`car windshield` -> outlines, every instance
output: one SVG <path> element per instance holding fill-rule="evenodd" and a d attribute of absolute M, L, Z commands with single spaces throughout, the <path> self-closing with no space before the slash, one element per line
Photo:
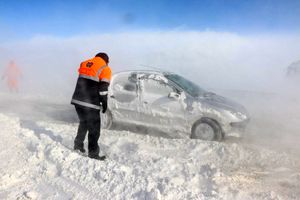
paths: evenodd
<path fill-rule="evenodd" d="M 165 74 L 165 77 L 176 84 L 189 94 L 194 97 L 197 97 L 205 95 L 207 92 L 194 83 L 176 74 Z"/>

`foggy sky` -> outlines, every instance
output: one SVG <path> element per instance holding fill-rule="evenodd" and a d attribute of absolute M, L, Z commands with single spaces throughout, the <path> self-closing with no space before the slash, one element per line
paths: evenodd
<path fill-rule="evenodd" d="M 28 40 L 3 43 L 0 49 L 0 65 L 2 70 L 12 58 L 23 71 L 21 91 L 25 92 L 48 93 L 67 96 L 72 94 L 77 76 L 77 72 L 80 62 L 93 56 L 100 51 L 107 52 L 110 57 L 110 66 L 114 72 L 130 69 L 147 69 L 141 66 L 149 66 L 178 73 L 194 81 L 204 88 L 255 90 L 271 90 L 276 85 L 281 85 L 284 78 L 286 68 L 290 63 L 300 59 L 300 36 L 294 35 L 242 35 L 228 32 L 192 31 L 140 31 L 109 34 L 102 34 L 60 38 L 49 36 L 37 36 Z M 1 91 L 5 91 L 4 82 L 0 86 Z"/>

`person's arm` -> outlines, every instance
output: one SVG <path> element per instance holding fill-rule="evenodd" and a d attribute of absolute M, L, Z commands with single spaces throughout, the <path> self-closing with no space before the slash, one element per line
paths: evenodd
<path fill-rule="evenodd" d="M 108 66 L 104 68 L 100 75 L 99 93 L 100 97 L 100 101 L 102 104 L 102 113 L 105 113 L 107 109 L 107 105 L 108 89 L 110 83 L 111 75 L 111 71 L 109 67 Z"/>
<path fill-rule="evenodd" d="M 106 82 L 101 81 L 100 84 L 99 89 L 100 101 L 102 105 L 102 113 L 105 113 L 107 109 L 107 104 L 108 90 L 109 84 L 110 83 Z"/>

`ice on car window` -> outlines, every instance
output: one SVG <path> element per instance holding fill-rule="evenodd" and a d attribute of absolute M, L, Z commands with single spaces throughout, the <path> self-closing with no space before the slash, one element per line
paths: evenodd
<path fill-rule="evenodd" d="M 128 77 L 128 81 L 135 83 L 137 82 L 137 73 L 131 73 Z"/>
<path fill-rule="evenodd" d="M 165 83 L 163 81 L 163 83 L 157 80 L 150 79 L 146 79 L 145 81 L 144 79 L 144 89 L 145 93 L 149 93 L 164 96 L 168 96 L 169 93 L 173 91 L 173 89 Z"/>
<path fill-rule="evenodd" d="M 138 79 L 141 80 L 155 80 L 161 83 L 167 84 L 168 83 L 168 79 L 163 76 L 162 76 L 158 74 L 154 74 L 142 73 L 138 75 Z"/>
<path fill-rule="evenodd" d="M 112 89 L 113 87 L 113 93 L 115 97 L 116 100 L 120 102 L 130 102 L 137 98 L 137 86 L 135 82 L 131 79 L 129 77 L 131 76 L 128 74 L 121 74 L 115 78 L 113 84 Z"/>

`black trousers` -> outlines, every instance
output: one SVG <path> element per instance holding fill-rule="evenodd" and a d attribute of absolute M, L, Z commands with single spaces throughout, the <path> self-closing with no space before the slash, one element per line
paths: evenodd
<path fill-rule="evenodd" d="M 78 129 L 76 139 L 75 137 L 74 145 L 78 147 L 82 147 L 82 149 L 84 145 L 83 141 L 84 142 L 87 132 L 88 132 L 88 146 L 89 154 L 99 154 L 99 149 L 98 140 L 100 136 L 101 121 L 100 116 L 100 110 L 98 110 L 86 107 L 80 106 L 76 106 L 75 104 L 75 108 L 80 121 Z"/>

